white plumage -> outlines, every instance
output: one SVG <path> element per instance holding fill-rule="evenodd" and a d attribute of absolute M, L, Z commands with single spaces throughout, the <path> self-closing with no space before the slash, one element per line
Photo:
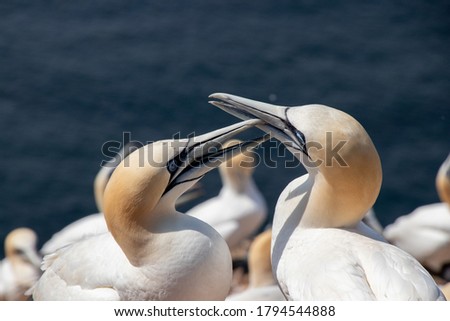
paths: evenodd
<path fill-rule="evenodd" d="M 218 196 L 212 198 L 194 207 L 185 213 L 207 223 L 218 231 L 227 243 L 231 250 L 235 248 L 243 241 L 253 236 L 257 230 L 267 218 L 267 206 L 264 198 L 252 178 L 252 174 L 255 166 L 255 155 L 252 151 L 247 151 L 223 163 L 219 167 L 223 186 Z M 224 144 L 224 148 L 239 143 L 236 139 Z"/>
<path fill-rule="evenodd" d="M 374 203 L 380 190 L 382 173 L 380 160 L 371 140 L 362 126 L 353 118 L 344 112 L 322 105 L 309 105 L 297 107 L 276 106 L 226 94 L 214 94 L 210 96 L 219 100 L 211 103 L 242 119 L 256 118 L 266 122 L 257 126 L 282 142 L 300 160 L 307 170 L 307 174 L 291 182 L 280 195 L 274 214 L 272 245 L 272 264 L 275 275 L 284 294 L 289 300 L 446 300 L 427 271 L 411 256 L 398 248 L 384 242 L 381 236 L 361 222 L 364 215 Z"/>
<path fill-rule="evenodd" d="M 436 179 L 436 187 L 442 203 L 429 204 L 419 207 L 409 214 L 397 218 L 396 221 L 386 227 L 384 231 L 384 235 L 388 241 L 411 254 L 429 269 L 449 281 L 450 279 L 450 271 L 445 271 L 446 265 L 450 264 L 450 154 L 439 169 Z"/>
<path fill-rule="evenodd" d="M 176 211 L 175 200 L 205 174 L 218 164 L 218 159 L 246 146 L 254 146 L 264 140 L 240 144 L 225 151 L 221 149 L 222 142 L 258 122 L 247 121 L 220 129 L 198 137 L 176 141 L 170 140 L 157 142 L 143 147 L 129 155 L 115 170 L 105 190 L 104 201 L 105 220 L 111 232 L 89 237 L 63 248 L 44 258 L 44 273 L 31 291 L 35 300 L 223 300 L 228 293 L 231 282 L 231 256 L 227 245 L 217 232 L 204 222 Z"/>
<path fill-rule="evenodd" d="M 25 300 L 29 297 L 25 293 L 37 280 L 41 273 L 39 267 L 41 260 L 37 253 L 36 247 L 37 237 L 33 230 L 26 228 L 19 228 L 10 232 L 5 239 L 5 252 L 6 256 L 0 263 L 0 300 Z"/>

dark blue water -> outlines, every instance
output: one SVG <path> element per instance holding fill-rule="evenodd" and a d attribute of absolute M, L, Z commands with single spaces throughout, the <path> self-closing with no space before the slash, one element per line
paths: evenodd
<path fill-rule="evenodd" d="M 233 123 L 237 120 L 206 103 L 209 94 L 220 91 L 284 105 L 320 103 L 337 107 L 353 115 L 366 127 L 378 149 L 383 162 L 384 182 L 374 210 L 384 225 L 418 206 L 438 200 L 434 185 L 435 172 L 450 150 L 450 3 L 446 1 L 311 1 L 169 1 L 162 3 L 135 1 L 1 1 L 0 4 L 0 171 L 0 240 L 14 227 L 27 226 L 36 229 L 42 242 L 66 224 L 96 210 L 93 197 L 92 182 L 102 160 L 101 145 L 108 140 L 121 140 L 123 132 L 131 132 L 133 139 L 145 141 L 171 137 L 176 132 L 186 135 L 194 131 L 200 133 Z M 302 173 L 303 169 L 267 168 L 260 166 L 254 175 L 272 210 L 280 192 L 289 181 Z M 216 193 L 220 185 L 218 174 L 214 171 L 203 182 L 208 188 L 205 198 Z"/>

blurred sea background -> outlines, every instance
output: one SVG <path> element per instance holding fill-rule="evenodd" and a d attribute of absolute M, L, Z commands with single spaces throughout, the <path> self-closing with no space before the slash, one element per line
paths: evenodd
<path fill-rule="evenodd" d="M 315 1 L 309 0 L 251 1 L 114 1 L 19 1 L 0 1 L 0 181 L 0 241 L 14 228 L 27 225 L 37 231 L 41 245 L 54 233 L 69 223 L 95 211 L 92 183 L 102 160 L 102 145 L 110 140 L 122 141 L 123 132 L 130 132 L 132 139 L 144 142 L 170 138 L 178 132 L 183 136 L 202 133 L 239 121 L 207 103 L 209 93 L 225 92 L 280 105 L 326 104 L 344 110 L 360 121 L 372 137 L 382 160 L 384 175 L 382 188 L 374 209 L 383 226 L 421 205 L 438 201 L 434 180 L 439 167 L 450 151 L 450 2 L 443 0 L 376 1 L 358 0 Z M 278 161 L 276 169 L 260 165 L 255 171 L 255 180 L 266 198 L 272 215 L 278 195 L 291 180 L 305 172 L 301 166 L 286 169 L 283 162 L 292 158 L 288 155 L 275 157 Z M 213 171 L 202 180 L 206 192 L 200 199 L 185 205 L 185 209 L 218 193 L 221 186 L 218 171 Z"/>

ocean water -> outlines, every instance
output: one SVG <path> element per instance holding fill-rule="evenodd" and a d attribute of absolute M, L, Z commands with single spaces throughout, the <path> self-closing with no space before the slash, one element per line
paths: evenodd
<path fill-rule="evenodd" d="M 374 208 L 383 226 L 421 205 L 438 201 L 434 181 L 437 170 L 450 151 L 450 3 L 446 1 L 340 1 L 207 1 L 172 1 L 163 3 L 136 1 L 87 1 L 65 2 L 36 0 L 32 1 L 1 1 L 0 7 L 0 142 L 2 150 L 0 160 L 0 241 L 14 227 L 27 226 L 37 230 L 41 244 L 62 227 L 76 219 L 96 211 L 92 187 L 93 179 L 103 158 L 101 148 L 106 141 L 121 141 L 124 132 L 130 132 L 132 139 L 145 142 L 171 137 L 175 134 L 202 133 L 236 122 L 235 118 L 208 104 L 208 95 L 214 92 L 225 92 L 282 105 L 326 104 L 348 112 L 360 121 L 372 137 L 382 160 L 384 175 L 382 189 Z M 276 169 L 261 165 L 256 169 L 255 179 L 266 198 L 272 213 L 279 193 L 292 179 L 304 173 L 303 167 L 287 168 L 281 164 L 290 157 L 279 155 Z M 205 193 L 199 201 L 215 195 L 221 186 L 218 174 L 214 170 L 203 181 Z M 248 135 L 258 135 L 258 130 Z"/>

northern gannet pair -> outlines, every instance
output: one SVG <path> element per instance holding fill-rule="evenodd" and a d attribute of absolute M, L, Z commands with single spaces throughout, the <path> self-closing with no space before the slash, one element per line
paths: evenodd
<path fill-rule="evenodd" d="M 426 268 L 438 277 L 450 282 L 450 154 L 440 167 L 436 177 L 436 187 L 441 203 L 432 204 L 419 207 L 409 214 L 404 216 L 400 216 L 395 222 L 387 226 L 384 231 L 384 235 L 388 241 L 409 253 L 422 263 Z"/>
<path fill-rule="evenodd" d="M 177 212 L 175 202 L 178 197 L 210 170 L 239 150 L 252 147 L 264 141 L 266 137 L 225 148 L 221 146 L 228 139 L 261 121 L 249 120 L 189 139 L 159 141 L 136 150 L 121 162 L 112 175 L 104 193 L 104 214 L 110 232 L 86 238 L 61 249 L 45 257 L 43 265 L 44 273 L 32 290 L 34 300 L 223 300 L 227 296 L 231 281 L 231 257 L 227 244 L 215 230 L 205 223 L 193 217 Z"/>
<path fill-rule="evenodd" d="M 264 198 L 251 177 L 256 166 L 257 156 L 254 151 L 248 150 L 219 165 L 219 170 L 223 186 L 218 196 L 212 198 L 194 207 L 185 213 L 207 223 L 217 230 L 225 240 L 232 251 L 243 241 L 252 237 L 257 230 L 263 223 L 267 216 L 267 206 Z M 225 143 L 225 147 L 241 143 L 237 140 L 231 140 Z"/>
<path fill-rule="evenodd" d="M 270 252 L 271 252 L 271 229 L 268 229 L 254 238 L 249 249 L 248 255 L 249 281 L 248 287 L 242 292 L 229 295 L 226 300 L 229 301 L 286 301 L 276 281 L 273 276 L 272 271 Z"/>
<path fill-rule="evenodd" d="M 361 125 L 351 116 L 339 110 L 322 105 L 308 105 L 296 107 L 277 106 L 218 92 L 209 97 L 216 99 L 212 104 L 241 119 L 259 119 L 265 122 L 256 126 L 277 138 L 302 162 L 308 173 L 292 181 L 281 194 L 276 206 L 272 228 L 272 261 L 273 271 L 284 294 L 290 300 L 446 300 L 427 271 L 410 255 L 396 247 L 385 242 L 381 236 L 361 222 L 364 215 L 374 203 L 381 187 L 382 175 L 381 163 L 377 152 L 369 136 Z"/>
<path fill-rule="evenodd" d="M 17 228 L 10 232 L 5 239 L 5 258 L 0 263 L 0 300 L 27 300 L 29 296 L 24 294 L 38 279 L 41 273 L 39 268 L 41 261 L 36 249 L 37 237 L 35 232 L 28 228 Z"/>

